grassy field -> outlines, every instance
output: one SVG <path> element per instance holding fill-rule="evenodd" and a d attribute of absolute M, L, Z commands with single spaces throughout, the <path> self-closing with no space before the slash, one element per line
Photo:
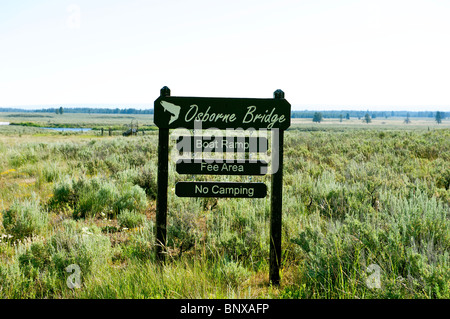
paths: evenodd
<path fill-rule="evenodd" d="M 169 168 L 167 264 L 162 268 L 154 261 L 154 233 L 157 155 L 157 132 L 151 129 L 151 116 L 48 114 L 27 118 L 26 114 L 0 113 L 0 122 L 33 123 L 43 126 L 114 127 L 115 136 L 101 135 L 99 131 L 80 132 L 54 132 L 30 126 L 0 126 L 0 298 L 11 298 L 450 298 L 450 124 L 448 120 L 438 125 L 430 119 L 412 119 L 411 124 L 403 124 L 404 119 L 376 119 L 365 125 L 361 120 L 328 120 L 314 125 L 311 120 L 295 119 L 285 135 L 285 144 L 282 261 L 280 286 L 270 286 L 268 275 L 270 195 L 263 199 L 214 199 L 177 198 L 174 193 L 175 182 L 185 180 L 203 180 L 217 177 L 178 175 L 171 160 Z M 132 120 L 148 129 L 145 135 L 122 137 L 121 133 Z M 233 177 L 221 176 L 221 180 L 251 181 L 249 177 Z M 270 176 L 251 177 L 270 186 Z M 74 289 L 68 282 L 81 285 Z"/>

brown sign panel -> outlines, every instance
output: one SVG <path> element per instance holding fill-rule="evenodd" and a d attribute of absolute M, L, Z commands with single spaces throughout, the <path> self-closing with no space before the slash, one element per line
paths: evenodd
<path fill-rule="evenodd" d="M 248 152 L 257 153 L 264 153 L 268 151 L 268 139 L 265 137 L 258 137 L 244 136 L 240 137 L 232 136 L 209 136 L 195 135 L 193 136 L 182 136 L 178 137 L 176 147 L 178 151 L 187 152 L 196 152 L 227 153 L 225 152 L 238 153 Z"/>
<path fill-rule="evenodd" d="M 176 165 L 176 171 L 180 174 L 193 174 L 216 175 L 263 175 L 267 174 L 268 166 L 267 162 L 259 160 L 220 160 L 218 161 L 201 159 L 197 160 L 193 159 L 185 159 L 187 160 L 180 159 Z"/>
<path fill-rule="evenodd" d="M 209 197 L 232 198 L 264 198 L 267 194 L 267 186 L 263 183 L 248 183 L 226 182 L 177 182 L 175 186 L 175 194 L 180 197 Z"/>
<path fill-rule="evenodd" d="M 202 129 L 213 128 L 221 129 L 232 128 L 242 128 L 269 129 L 276 128 L 284 130 L 290 126 L 291 111 L 291 107 L 288 101 L 283 98 L 277 99 L 237 98 L 184 97 L 170 96 L 160 96 L 154 103 L 154 122 L 157 127 L 162 128 L 179 128 L 194 129 L 195 122 L 201 122 Z"/>

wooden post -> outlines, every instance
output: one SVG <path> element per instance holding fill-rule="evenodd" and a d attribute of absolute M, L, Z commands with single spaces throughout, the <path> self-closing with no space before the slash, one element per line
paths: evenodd
<path fill-rule="evenodd" d="M 279 285 L 280 281 L 279 269 L 281 261 L 282 213 L 282 191 L 283 181 L 282 183 L 283 175 L 283 152 L 284 130 L 280 129 L 279 128 L 277 136 L 274 137 L 272 132 L 272 143 L 276 143 L 272 149 L 272 165 L 278 162 L 278 170 L 274 173 L 272 173 L 271 180 L 271 204 L 270 227 L 270 250 L 269 273 L 269 280 L 274 285 Z M 284 92 L 280 90 L 276 90 L 274 93 L 274 99 L 284 99 Z"/>
<path fill-rule="evenodd" d="M 166 245 L 167 209 L 167 199 L 168 177 L 168 165 L 169 143 L 169 128 L 159 128 L 158 151 L 158 164 L 157 187 L 156 214 L 156 259 L 163 263 L 164 263 L 166 254 L 164 250 Z M 160 96 L 170 96 L 170 89 L 166 86 L 160 90 Z"/>

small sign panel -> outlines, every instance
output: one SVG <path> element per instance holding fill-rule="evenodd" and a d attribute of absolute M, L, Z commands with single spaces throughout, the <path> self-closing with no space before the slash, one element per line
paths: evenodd
<path fill-rule="evenodd" d="M 180 174 L 193 174 L 216 175 L 263 175 L 267 174 L 268 168 L 267 162 L 260 160 L 222 160 L 218 161 L 201 159 L 197 160 L 191 159 L 186 160 L 180 159 L 176 165 L 176 171 Z"/>
<path fill-rule="evenodd" d="M 248 183 L 226 182 L 177 182 L 175 186 L 175 192 L 178 197 L 210 197 L 233 198 L 264 198 L 267 194 L 267 186 L 263 183 Z"/>
<path fill-rule="evenodd" d="M 194 152 L 227 153 L 225 152 L 234 153 L 242 153 L 246 152 L 257 153 L 264 153 L 268 151 L 268 139 L 265 137 L 254 137 L 244 136 L 240 137 L 230 136 L 203 136 L 200 135 L 196 136 L 182 136 L 178 137 L 176 147 L 178 151 L 187 152 Z"/>

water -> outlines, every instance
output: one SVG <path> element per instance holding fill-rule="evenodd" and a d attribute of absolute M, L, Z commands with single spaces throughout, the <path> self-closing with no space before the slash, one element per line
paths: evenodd
<path fill-rule="evenodd" d="M 80 132 L 84 132 L 92 130 L 92 128 L 59 128 L 45 127 L 41 127 L 41 129 L 46 129 L 58 131 L 63 131 Z"/>
<path fill-rule="evenodd" d="M 57 128 L 47 127 L 43 127 L 40 129 L 45 129 L 58 131 L 65 132 L 63 131 L 80 132 L 84 132 L 92 130 L 92 128 Z M 0 122 L 0 125 L 10 125 L 10 122 Z"/>

